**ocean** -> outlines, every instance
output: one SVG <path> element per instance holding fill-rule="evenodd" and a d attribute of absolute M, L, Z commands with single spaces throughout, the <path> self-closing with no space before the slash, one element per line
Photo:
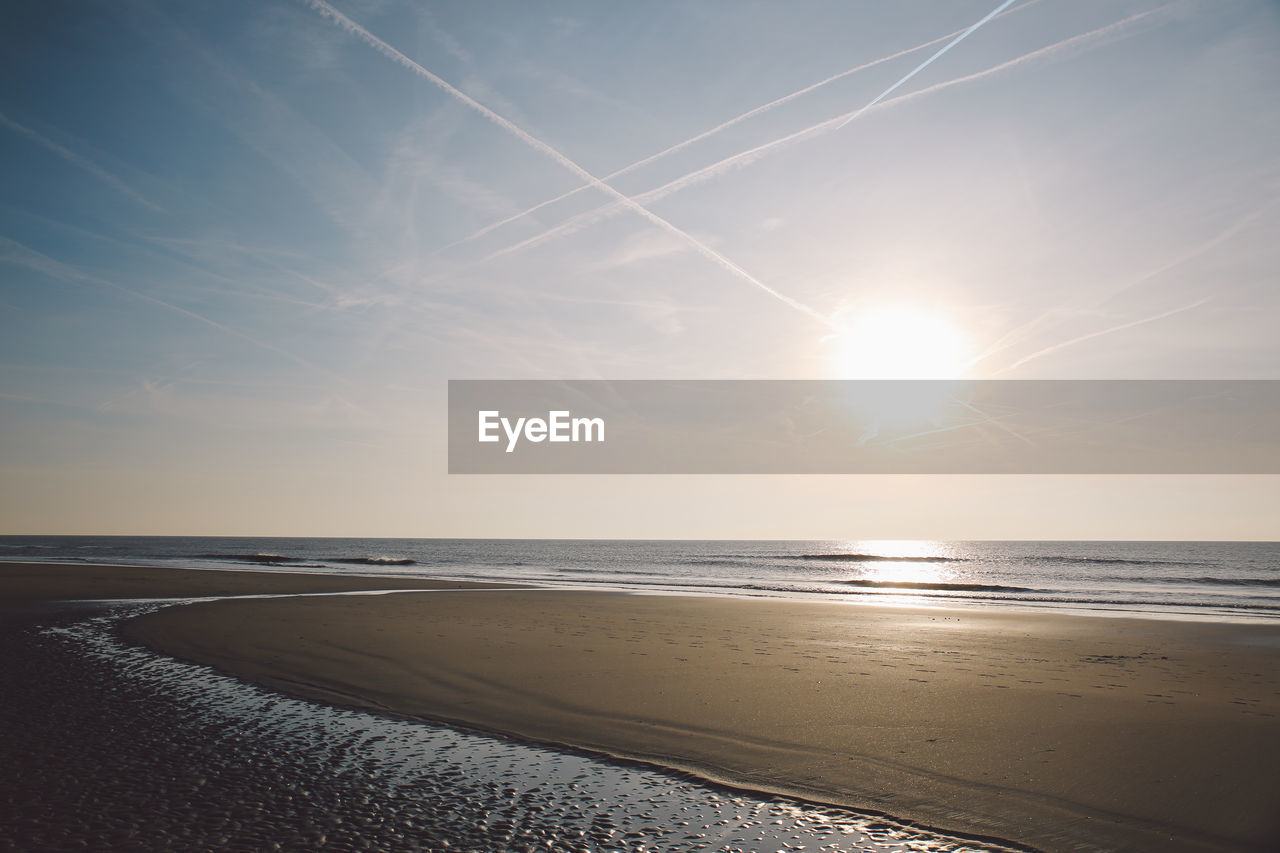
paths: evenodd
<path fill-rule="evenodd" d="M 517 540 L 461 539 L 69 536 L 0 536 L 0 560 L 104 563 L 442 578 L 581 587 L 762 596 L 813 597 L 881 604 L 997 607 L 1224 620 L 1280 619 L 1280 542 L 969 541 L 965 542 L 817 540 L 793 541 Z"/>

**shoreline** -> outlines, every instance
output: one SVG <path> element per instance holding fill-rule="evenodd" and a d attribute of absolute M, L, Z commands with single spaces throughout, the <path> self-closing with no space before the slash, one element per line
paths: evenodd
<path fill-rule="evenodd" d="M 1280 626 L 1006 612 L 865 606 L 859 604 L 538 589 L 539 594 L 482 584 L 422 582 L 415 589 L 483 590 L 485 594 L 348 596 L 229 600 L 170 607 L 125 624 L 125 636 L 164 653 L 203 664 L 284 693 L 665 766 L 725 785 L 880 813 L 906 823 L 1042 849 L 1264 850 L 1280 836 L 1268 807 L 1280 792 Z M 207 585 L 216 571 L 68 567 L 56 570 L 62 599 L 150 586 L 155 597 Z M 283 583 L 294 592 L 332 592 L 332 580 L 366 589 L 410 586 L 404 579 L 240 571 L 219 580 L 220 595 L 259 593 Z M 0 589 L 25 587 L 0 565 Z M 28 576 L 24 591 L 39 593 Z"/>
<path fill-rule="evenodd" d="M 374 713 L 292 697 L 119 640 L 115 629 L 138 605 L 129 599 L 0 604 L 0 628 L 8 664 L 0 669 L 0 684 L 8 700 L 0 706 L 0 752 L 23 783 L 0 803 L 0 822 L 10 843 L 23 850 L 86 849 L 315 850 L 321 847 L 391 850 L 626 849 L 778 849 L 792 845 L 884 850 L 888 840 L 905 838 L 937 848 L 1033 853 L 1022 848 L 973 840 L 814 803 L 764 796 L 640 762 L 611 760 L 579 749 L 551 748 L 460 727 Z M 99 659 L 103 644 L 114 651 L 107 660 Z"/>
<path fill-rule="evenodd" d="M 185 598 L 281 594 L 317 594 L 385 590 L 417 590 L 526 587 L 520 583 L 502 584 L 393 576 L 214 568 L 153 566 L 103 563 L 66 563 L 23 561 L 0 561 L 0 599 L 7 601 L 55 601 L 139 598 Z"/>
<path fill-rule="evenodd" d="M 1031 600 L 981 599 L 919 596 L 905 586 L 899 591 L 870 597 L 859 593 L 679 584 L 655 585 L 616 581 L 593 581 L 543 578 L 516 580 L 360 572 L 350 569 L 289 568 L 288 564 L 178 566 L 104 562 L 74 562 L 0 559 L 0 586 L 7 590 L 16 582 L 12 597 L 30 597 L 36 600 L 67 600 L 64 584 L 85 585 L 85 593 L 110 598 L 130 597 L 122 592 L 122 584 L 134 585 L 140 598 L 157 597 L 172 598 L 275 594 L 279 595 L 450 588 L 505 588 L 619 592 L 630 594 L 824 602 L 879 608 L 883 607 L 941 611 L 1040 614 L 1216 624 L 1280 625 L 1280 616 L 1268 611 L 1217 610 L 1213 605 L 1183 605 L 1191 609 L 1178 609 L 1162 604 L 1142 607 L 1058 599 Z M 93 576 L 84 570 L 129 570 L 125 577 Z M 203 583 L 191 582 L 186 573 L 217 575 L 221 583 L 209 578 Z M 38 579 L 30 575 L 36 567 L 50 577 Z M 156 584 L 166 591 L 155 593 Z"/>

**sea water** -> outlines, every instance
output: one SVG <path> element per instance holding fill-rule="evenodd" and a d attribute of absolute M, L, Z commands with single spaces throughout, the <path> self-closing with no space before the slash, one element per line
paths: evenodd
<path fill-rule="evenodd" d="M 743 595 L 812 596 L 873 603 L 1030 608 L 1215 619 L 1270 619 L 1280 617 L 1280 542 L 956 542 L 817 540 L 799 541 L 506 540 L 460 539 L 160 537 L 54 537 L 0 536 L 0 559 L 69 561 L 362 574 L 635 589 L 681 590 Z"/>

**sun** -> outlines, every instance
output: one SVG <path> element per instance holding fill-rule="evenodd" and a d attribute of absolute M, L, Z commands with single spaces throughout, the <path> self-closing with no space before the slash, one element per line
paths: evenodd
<path fill-rule="evenodd" d="M 880 379 L 903 380 L 926 379 L 963 379 L 972 357 L 972 346 L 969 336 L 953 321 L 943 314 L 908 304 L 880 306 L 851 313 L 841 325 L 841 330 L 830 340 L 833 345 L 831 367 L 834 377 L 842 379 Z"/>
<path fill-rule="evenodd" d="M 918 432 L 941 425 L 952 410 L 958 383 L 965 378 L 973 356 L 970 337 L 946 315 L 909 304 L 889 304 L 848 313 L 843 322 L 836 323 L 841 331 L 828 340 L 832 346 L 831 373 L 840 380 L 898 380 L 885 382 L 860 382 L 848 390 L 844 405 L 850 419 L 850 429 L 858 435 L 860 443 Z"/>

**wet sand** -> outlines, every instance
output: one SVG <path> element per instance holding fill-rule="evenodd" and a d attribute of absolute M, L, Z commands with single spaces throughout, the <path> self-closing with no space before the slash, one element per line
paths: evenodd
<path fill-rule="evenodd" d="M 575 851 L 582 853 L 661 851 L 830 853 L 833 849 L 901 853 L 907 841 L 913 853 L 978 853 L 970 842 L 921 832 L 844 810 L 734 792 L 633 763 L 603 762 L 578 753 L 288 697 L 139 647 L 116 642 L 113 625 L 141 607 L 131 602 L 0 603 L 0 696 L 0 851 L 285 851 L 339 853 L 378 851 Z"/>
<path fill-rule="evenodd" d="M 1273 850 L 1280 837 L 1280 625 L 1200 623 L 992 611 L 891 608 L 810 602 L 566 591 L 473 589 L 375 596 L 226 601 L 171 608 L 127 624 L 128 636 L 180 657 L 207 663 L 254 682 L 306 697 L 409 716 L 458 722 L 535 741 L 564 744 L 645 760 L 747 787 L 877 811 L 949 830 L 1005 838 L 1044 850 Z"/>

